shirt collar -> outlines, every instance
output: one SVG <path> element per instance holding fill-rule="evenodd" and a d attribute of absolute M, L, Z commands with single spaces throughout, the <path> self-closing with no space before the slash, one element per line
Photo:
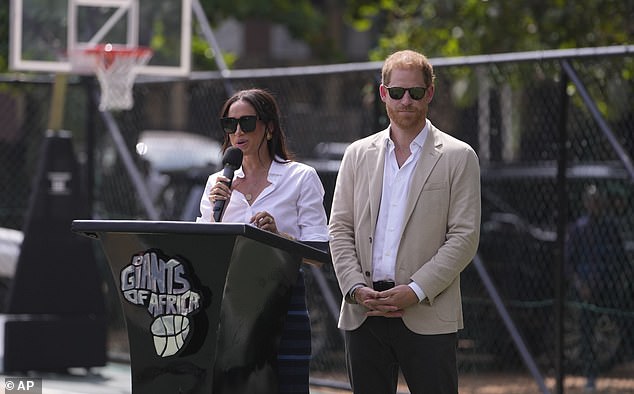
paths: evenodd
<path fill-rule="evenodd" d="M 423 128 L 416 136 L 413 140 L 410 145 L 410 152 L 414 152 L 422 147 L 427 137 L 430 127 L 429 128 L 430 121 L 426 118 L 425 125 Z M 388 152 L 392 152 L 396 148 L 394 143 L 391 139 L 389 131 L 385 137 L 385 142 Z"/>
<path fill-rule="evenodd" d="M 276 183 L 278 179 L 282 176 L 288 171 L 288 167 L 284 164 L 288 164 L 280 157 L 275 155 L 275 160 L 273 160 L 270 167 L 268 172 L 267 179 L 272 184 Z M 239 178 L 244 178 L 245 175 L 242 166 L 235 171 L 235 176 Z"/>

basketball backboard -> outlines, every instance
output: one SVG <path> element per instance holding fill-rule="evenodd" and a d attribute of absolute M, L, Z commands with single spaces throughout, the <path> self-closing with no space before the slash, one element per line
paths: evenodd
<path fill-rule="evenodd" d="M 152 49 L 152 56 L 147 64 L 139 67 L 138 74 L 170 76 L 183 76 L 189 74 L 191 59 L 191 0 L 11 0 L 10 68 L 17 71 L 61 72 L 83 74 L 91 70 L 81 69 L 69 59 L 73 53 L 98 45 L 109 44 L 131 47 L 146 47 Z"/>

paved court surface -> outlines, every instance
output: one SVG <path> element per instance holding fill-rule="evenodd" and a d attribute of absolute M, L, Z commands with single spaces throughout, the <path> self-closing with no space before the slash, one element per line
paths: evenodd
<path fill-rule="evenodd" d="M 105 367 L 93 368 L 89 371 L 83 368 L 73 369 L 64 374 L 44 373 L 30 373 L 26 378 L 42 378 L 42 394 L 131 394 L 131 380 L 129 363 L 109 363 Z M 460 378 L 460 394 L 539 394 L 540 390 L 534 380 L 525 373 L 499 372 L 488 372 L 473 374 L 462 374 Z M 634 363 L 628 363 L 599 378 L 597 394 L 634 394 Z M 567 377 L 565 385 L 565 394 L 583 394 L 584 379 L 579 377 Z M 310 394 L 350 394 L 351 392 L 343 388 L 312 386 Z M 21 392 L 16 390 L 5 390 L 5 378 L 16 375 L 0 374 L 0 394 L 4 393 L 11 394 Z M 553 378 L 547 378 L 546 383 L 551 393 L 555 391 Z M 334 380 L 315 377 L 311 379 L 317 383 Z M 406 386 L 400 385 L 399 393 L 407 393 Z"/>
<path fill-rule="evenodd" d="M 30 373 L 26 376 L 18 376 L 26 381 L 29 378 L 40 378 L 42 381 L 42 394 L 131 394 L 131 384 L 130 365 L 123 363 L 110 363 L 103 367 L 94 368 L 87 370 L 82 368 L 70 369 L 67 374 L 51 373 Z M 15 375 L 0 374 L 0 393 L 11 394 L 21 392 L 16 390 L 5 390 L 5 378 L 19 377 Z M 346 390 L 341 391 L 333 389 L 321 388 L 311 388 L 310 394 L 350 393 Z"/>

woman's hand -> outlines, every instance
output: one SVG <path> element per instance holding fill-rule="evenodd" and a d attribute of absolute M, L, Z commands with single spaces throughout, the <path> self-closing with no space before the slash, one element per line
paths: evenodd
<path fill-rule="evenodd" d="M 250 220 L 250 223 L 261 229 L 277 234 L 279 234 L 276 224 L 275 220 L 272 215 L 265 211 L 256 213 Z"/>
<path fill-rule="evenodd" d="M 230 181 L 229 179 L 221 175 L 219 175 L 215 184 L 210 190 L 209 195 L 209 199 L 213 205 L 216 201 L 221 200 L 229 200 L 231 193 L 231 189 L 227 185 Z"/>

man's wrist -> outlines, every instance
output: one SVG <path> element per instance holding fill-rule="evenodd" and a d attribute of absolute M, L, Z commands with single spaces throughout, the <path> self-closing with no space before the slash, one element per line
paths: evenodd
<path fill-rule="evenodd" d="M 352 300 L 356 303 L 358 303 L 357 299 L 356 298 L 356 294 L 357 290 L 361 287 L 355 287 L 351 292 L 351 296 Z"/>
<path fill-rule="evenodd" d="M 358 303 L 358 302 L 356 298 L 356 291 L 360 288 L 366 286 L 362 284 L 357 284 L 350 290 L 349 294 L 349 298 L 352 303 Z"/>
<path fill-rule="evenodd" d="M 412 281 L 408 285 L 414 292 L 416 294 L 419 303 L 423 301 L 426 297 L 426 296 L 423 290 L 416 282 Z"/>

